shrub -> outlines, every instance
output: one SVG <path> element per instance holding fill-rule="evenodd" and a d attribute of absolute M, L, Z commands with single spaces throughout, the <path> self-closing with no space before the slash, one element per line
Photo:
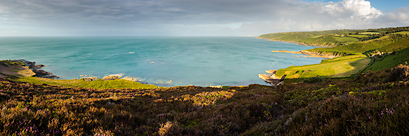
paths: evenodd
<path fill-rule="evenodd" d="M 325 81 L 325 78 L 323 77 L 312 77 L 310 78 L 304 79 L 303 82 L 306 83 L 314 83 L 321 82 Z"/>

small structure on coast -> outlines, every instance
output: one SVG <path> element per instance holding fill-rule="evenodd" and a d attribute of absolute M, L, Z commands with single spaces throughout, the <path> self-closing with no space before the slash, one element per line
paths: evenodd
<path fill-rule="evenodd" d="M 259 78 L 263 79 L 265 82 L 269 83 L 273 86 L 276 87 L 280 85 L 283 85 L 285 77 L 287 76 L 285 75 L 281 77 L 276 77 L 276 70 L 269 70 L 265 72 L 270 73 L 271 73 L 271 75 L 259 74 Z"/>

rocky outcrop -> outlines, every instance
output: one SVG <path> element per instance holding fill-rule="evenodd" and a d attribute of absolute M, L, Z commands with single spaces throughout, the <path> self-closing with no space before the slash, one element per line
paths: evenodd
<path fill-rule="evenodd" d="M 32 70 L 27 67 L 29 66 L 24 66 L 24 64 L 20 63 L 13 62 L 9 61 L 0 61 L 0 77 L 4 77 L 2 78 L 9 77 L 20 77 L 20 76 L 24 77 L 28 77 L 36 75 Z"/>
<path fill-rule="evenodd" d="M 98 79 L 98 77 L 85 77 L 83 78 L 82 79 L 82 80 L 87 81 L 94 81 Z"/>
<path fill-rule="evenodd" d="M 101 79 L 103 80 L 112 80 L 119 79 L 122 77 L 119 75 L 109 75 L 111 76 L 106 76 Z"/>
<path fill-rule="evenodd" d="M 267 70 L 264 72 L 271 74 L 275 73 L 277 70 Z"/>
<path fill-rule="evenodd" d="M 24 65 L 29 67 L 29 69 L 30 69 L 35 73 L 34 77 L 53 78 L 51 79 L 59 78 L 61 77 L 55 75 L 52 73 L 42 70 L 40 69 L 42 68 L 46 66 L 47 65 L 41 65 L 43 64 L 37 65 L 36 66 L 36 62 L 33 62 L 22 59 L 17 59 L 19 60 L 10 60 L 8 61 L 15 62 L 19 62 L 24 63 Z"/>
<path fill-rule="evenodd" d="M 262 38 L 258 37 L 258 39 L 264 39 L 270 41 L 274 41 L 283 42 L 297 44 L 303 46 L 309 46 L 324 47 L 336 47 L 332 45 L 313 44 L 308 44 L 305 42 L 300 42 L 290 41 L 282 40 L 278 40 L 274 38 L 270 39 L 271 38 Z"/>
<path fill-rule="evenodd" d="M 281 77 L 278 77 L 274 74 L 276 74 L 276 70 L 270 70 L 265 72 L 269 73 L 267 72 L 272 72 L 271 75 L 259 74 L 259 78 L 263 79 L 265 82 L 269 83 L 273 86 L 276 87 L 280 85 L 283 85 L 285 77 L 287 76 L 285 75 Z"/>
<path fill-rule="evenodd" d="M 125 77 L 121 78 L 121 79 L 129 81 L 138 82 L 142 83 L 144 80 L 137 77 Z"/>

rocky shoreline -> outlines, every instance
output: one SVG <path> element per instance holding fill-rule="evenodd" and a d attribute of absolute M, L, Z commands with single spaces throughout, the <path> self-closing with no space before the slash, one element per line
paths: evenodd
<path fill-rule="evenodd" d="M 272 52 L 282 52 L 296 54 L 300 54 L 309 55 L 306 57 L 312 57 L 327 58 L 332 59 L 330 58 L 340 57 L 337 55 L 333 55 L 323 54 L 316 52 L 311 52 L 303 50 L 301 51 L 295 51 L 281 50 L 277 51 L 273 50 Z M 276 41 L 290 43 L 297 44 L 303 46 L 307 46 L 324 47 L 333 47 L 335 46 L 323 45 L 314 45 L 298 42 L 292 41 L 288 41 L 276 40 L 272 39 L 260 38 L 258 36 L 258 39 L 264 39 L 270 41 Z"/>
<path fill-rule="evenodd" d="M 270 84 L 275 87 L 282 85 L 286 76 L 285 74 L 283 77 L 276 77 L 275 74 L 278 71 L 276 70 L 268 70 L 265 72 L 270 74 L 272 75 L 259 74 L 259 78 Z M 277 50 L 279 51 L 272 50 L 272 52 L 280 52 L 296 54 L 299 54 L 308 55 L 303 57 L 311 57 L 326 58 L 331 59 L 337 57 L 339 57 L 339 55 L 335 55 L 323 54 L 316 52 L 311 52 L 303 50 L 301 51 L 295 51 L 281 50 Z M 311 45 L 304 43 L 297 42 L 291 41 L 284 41 L 271 39 L 261 38 L 258 37 L 258 39 L 265 39 L 269 41 L 276 41 L 290 43 L 297 44 L 303 46 L 307 46 L 326 47 L 331 47 L 333 46 L 321 45 Z M 299 57 L 301 56 L 297 56 L 295 57 Z"/>
<path fill-rule="evenodd" d="M 61 77 L 55 75 L 52 73 L 42 70 L 40 69 L 42 68 L 46 66 L 46 65 L 41 64 L 37 65 L 36 66 L 36 62 L 33 62 L 22 59 L 17 59 L 19 60 L 9 60 L 7 61 L 16 62 L 20 62 L 22 63 L 35 73 L 34 77 L 39 77 L 46 78 L 57 79 Z"/>
<path fill-rule="evenodd" d="M 300 42 L 290 41 L 277 40 L 264 38 L 259 38 L 258 36 L 258 39 L 264 39 L 270 41 L 274 41 L 283 42 L 297 44 L 303 46 L 308 46 L 323 47 L 336 47 L 334 46 L 327 45 L 313 44 L 308 44 Z"/>
<path fill-rule="evenodd" d="M 6 61 L 23 63 L 23 66 L 26 67 L 27 70 L 32 71 L 32 74 L 26 75 L 23 76 L 29 76 L 46 78 L 55 79 L 59 79 L 60 77 L 56 75 L 53 74 L 53 73 L 42 70 L 40 69 L 47 66 L 42 64 L 36 65 L 36 62 L 33 62 L 22 59 L 18 59 L 16 60 L 6 60 Z M 106 81 L 108 80 L 112 80 L 121 79 L 129 81 L 138 82 L 144 84 L 148 84 L 148 82 L 145 82 L 145 81 L 135 77 L 121 77 L 123 76 L 122 72 L 121 74 L 114 74 L 106 76 L 105 76 L 101 79 Z M 80 80 L 89 81 L 94 81 L 100 79 L 97 77 L 84 77 L 87 75 L 80 75 L 83 76 Z M 168 84 L 172 83 L 172 80 L 171 80 L 167 82 L 165 83 Z"/>
<path fill-rule="evenodd" d="M 272 52 L 282 52 L 296 54 L 300 54 L 309 55 L 305 57 L 313 57 L 326 58 L 333 59 L 331 58 L 340 57 L 337 55 L 333 55 L 323 54 L 315 52 L 311 52 L 303 50 L 301 51 L 295 51 L 281 50 L 277 50 L 279 51 L 272 50 Z"/>
<path fill-rule="evenodd" d="M 278 70 L 268 70 L 265 72 L 270 74 L 272 75 L 259 74 L 259 78 L 263 80 L 268 83 L 269 83 L 273 86 L 276 87 L 280 85 L 283 85 L 284 83 L 284 82 L 286 75 L 282 76 L 283 77 L 278 77 L 275 75 L 277 71 Z"/>

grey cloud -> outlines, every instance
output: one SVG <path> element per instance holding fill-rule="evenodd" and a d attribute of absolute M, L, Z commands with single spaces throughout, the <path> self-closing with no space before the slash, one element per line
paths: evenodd
<path fill-rule="evenodd" d="M 272 32 L 287 31 L 322 30 L 331 29 L 354 28 L 362 28 L 391 25 L 397 25 L 407 23 L 409 13 L 406 8 L 399 9 L 393 12 L 378 17 L 373 13 L 377 13 L 376 9 L 367 9 L 365 13 L 358 13 L 360 6 L 355 4 L 352 8 L 346 8 L 343 2 L 358 3 L 367 3 L 366 1 L 360 0 L 345 0 L 341 2 L 334 3 L 310 2 L 304 2 L 300 0 L 0 0 L 0 26 L 0 31 L 17 28 L 30 27 L 30 34 L 41 29 L 47 29 L 48 34 L 52 32 L 62 35 L 182 35 L 254 35 Z M 238 27 L 231 27 L 231 24 L 242 24 Z M 0 33 L 0 35 L 6 35 L 6 33 Z M 6 24 L 8 28 L 4 27 Z"/>
<path fill-rule="evenodd" d="M 13 0 L 4 0 L 0 2 L 1 8 L 8 16 L 12 16 L 24 18 L 51 21 L 56 21 L 60 20 L 67 21 L 71 20 L 82 21 L 96 21 L 119 22 L 147 22 L 152 23 L 171 22 L 179 23 L 183 22 L 192 23 L 218 23 L 223 22 L 228 23 L 240 21 L 268 21 L 275 16 L 293 16 L 298 14 L 295 12 L 286 12 L 290 10 L 293 11 L 308 10 L 308 6 L 313 5 L 303 5 L 295 1 L 275 0 L 208 0 L 204 1 L 200 0 L 166 0 L 168 1 L 144 0 L 72 0 L 21 0 L 17 1 Z"/>

